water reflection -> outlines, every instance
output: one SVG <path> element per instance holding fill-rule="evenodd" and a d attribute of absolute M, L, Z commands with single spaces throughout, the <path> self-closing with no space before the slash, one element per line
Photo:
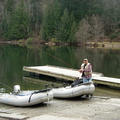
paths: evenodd
<path fill-rule="evenodd" d="M 28 77 L 23 77 L 24 82 L 28 84 L 30 87 L 32 83 L 33 85 L 32 89 L 36 89 L 36 86 L 38 89 L 42 88 L 40 89 L 45 89 L 45 87 L 47 84 L 49 88 L 52 88 L 53 83 L 55 85 L 53 86 L 60 87 L 64 87 L 62 85 L 62 81 L 58 81 L 57 79 L 50 77 L 44 77 L 46 76 L 38 78 Z"/>
<path fill-rule="evenodd" d="M 82 62 L 81 59 L 82 57 L 82 59 L 86 57 L 87 57 L 92 64 L 93 68 L 93 71 L 102 73 L 105 75 L 103 76 L 108 76 L 113 77 L 120 78 L 120 71 L 119 73 L 120 67 L 120 50 L 113 50 L 105 49 L 101 49 L 93 48 L 95 49 L 85 48 L 78 48 L 76 52 L 76 56 L 80 61 L 81 62 Z"/>
<path fill-rule="evenodd" d="M 40 83 L 34 84 L 36 83 L 29 82 L 24 80 L 23 77 L 27 73 L 24 73 L 22 69 L 24 65 L 25 66 L 32 66 L 49 65 L 53 65 L 72 68 L 79 69 L 80 66 L 82 62 L 85 57 L 89 59 L 89 60 L 92 64 L 93 68 L 93 71 L 97 72 L 102 73 L 106 76 L 108 76 L 120 78 L 120 72 L 119 74 L 120 66 L 120 50 L 115 50 L 95 49 L 97 48 L 94 49 L 82 47 L 64 46 L 63 47 L 57 46 L 50 46 L 52 47 L 46 46 L 28 46 L 8 45 L 0 44 L 0 67 L 1 65 L 0 74 L 0 82 L 1 82 L 7 85 L 12 89 L 15 84 L 19 84 L 21 87 L 21 89 L 39 89 L 44 88 L 44 83 L 42 86 L 43 81 Z M 8 88 L 5 87 L 6 90 L 9 91 Z M 3 86 L 3 84 L 0 88 L 4 88 Z M 99 94 L 99 90 L 97 93 Z M 36 81 L 34 80 L 33 80 L 34 82 Z"/>
<path fill-rule="evenodd" d="M 114 89 L 104 86 L 99 86 L 101 85 L 97 86 L 96 87 L 95 91 L 94 96 L 100 96 L 109 97 L 116 98 L 120 98 L 120 90 L 118 89 Z"/>

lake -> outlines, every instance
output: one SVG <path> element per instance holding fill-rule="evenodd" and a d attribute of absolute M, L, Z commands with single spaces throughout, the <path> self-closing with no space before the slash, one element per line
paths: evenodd
<path fill-rule="evenodd" d="M 30 80 L 25 77 L 26 75 L 27 74 L 22 71 L 23 66 L 35 66 L 48 65 L 52 65 L 71 68 L 79 69 L 84 58 L 88 58 L 90 63 L 92 64 L 93 70 L 95 72 L 103 73 L 105 75 L 104 76 L 120 78 L 120 50 L 105 49 L 89 48 L 85 47 L 67 46 L 48 46 L 32 45 L 24 46 L 16 45 L 4 44 L 0 44 L 0 68 L 1 66 L 0 73 L 0 91 L 4 90 L 7 92 L 11 91 L 14 85 L 19 84 L 21 87 L 21 89 L 30 90 L 37 89 L 41 89 L 45 88 L 45 85 L 54 83 L 57 85 L 61 86 L 62 82 L 55 78 L 53 78 L 42 76 L 39 78 L 33 79 L 35 78 L 30 78 Z M 112 89 L 105 86 L 96 86 L 96 90 L 94 95 L 99 96 L 107 96 L 120 98 L 119 90 Z"/>

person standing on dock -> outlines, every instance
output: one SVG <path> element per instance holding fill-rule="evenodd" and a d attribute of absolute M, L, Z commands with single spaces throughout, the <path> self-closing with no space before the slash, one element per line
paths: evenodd
<path fill-rule="evenodd" d="M 92 65 L 87 61 L 89 60 L 85 58 L 82 65 L 81 64 L 81 68 L 79 70 L 80 73 L 82 73 L 82 76 L 81 76 L 83 80 L 83 83 L 90 82 L 92 81 Z"/>

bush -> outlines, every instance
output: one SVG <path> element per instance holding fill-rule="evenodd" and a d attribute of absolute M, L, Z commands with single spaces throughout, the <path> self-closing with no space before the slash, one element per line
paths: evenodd
<path fill-rule="evenodd" d="M 31 43 L 35 40 L 31 37 L 27 39 L 26 42 L 27 43 Z"/>
<path fill-rule="evenodd" d="M 60 42 L 55 38 L 53 38 L 49 41 L 52 42 Z"/>
<path fill-rule="evenodd" d="M 114 39 L 117 38 L 117 34 L 115 33 L 114 33 L 110 35 L 110 39 Z"/>

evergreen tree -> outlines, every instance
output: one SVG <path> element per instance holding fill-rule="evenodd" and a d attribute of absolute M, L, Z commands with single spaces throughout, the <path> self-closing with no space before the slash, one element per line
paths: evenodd
<path fill-rule="evenodd" d="M 0 36 L 5 36 L 3 35 L 7 32 L 10 19 L 10 17 L 14 9 L 15 1 L 13 0 L 7 0 L 3 2 L 3 12 L 2 17 L 0 23 Z"/>
<path fill-rule="evenodd" d="M 31 24 L 30 28 L 31 26 L 31 31 L 36 34 L 39 35 L 40 28 L 41 22 L 41 15 L 42 17 L 41 9 L 40 0 L 29 0 L 30 2 L 29 1 L 30 7 L 28 6 L 30 10 L 29 11 L 29 15 Z"/>
<path fill-rule="evenodd" d="M 67 9 L 69 13 L 73 13 L 77 22 L 79 23 L 79 21 L 83 19 L 83 18 L 87 16 L 91 16 L 93 14 L 101 14 L 103 11 L 102 5 L 103 5 L 101 1 L 102 0 L 58 0 L 61 2 L 62 6 L 62 8 L 63 10 L 67 8 Z"/>
<path fill-rule="evenodd" d="M 118 38 L 119 40 L 119 34 L 120 28 L 117 26 L 119 26 L 120 18 L 120 0 L 101 0 L 103 4 L 103 8 L 104 12 L 102 15 L 104 17 L 103 21 L 104 19 L 105 27 L 106 34 L 108 37 L 109 35 L 111 39 L 114 38 Z"/>
<path fill-rule="evenodd" d="M 27 14 L 24 9 L 24 7 L 23 0 L 21 0 L 20 5 L 19 4 L 13 12 L 10 18 L 9 24 L 8 25 L 8 29 L 5 35 L 6 38 L 10 40 L 17 40 L 25 38 L 29 37 L 28 36 L 28 31 L 29 23 L 29 19 Z"/>
<path fill-rule="evenodd" d="M 57 0 L 53 1 L 50 5 L 47 6 L 47 10 L 45 12 L 43 16 L 43 20 L 42 23 L 40 35 L 42 39 L 46 40 L 50 40 L 50 39 L 54 38 L 55 34 L 55 32 L 57 28 L 56 28 L 60 18 L 61 14 L 61 6 L 59 2 L 57 1 L 59 0 Z"/>
<path fill-rule="evenodd" d="M 56 32 L 56 38 L 61 41 L 64 42 L 72 42 L 75 38 L 74 37 L 76 28 L 76 24 L 75 19 L 73 14 L 72 12 L 70 16 L 69 13 L 67 9 L 65 9 L 63 15 L 61 16 L 61 20 L 58 26 L 58 30 Z"/>
<path fill-rule="evenodd" d="M 69 17 L 69 13 L 67 9 L 65 9 L 63 15 L 61 16 L 61 20 L 58 26 L 58 30 L 56 32 L 56 38 L 61 41 L 63 42 L 67 42 L 67 40 L 69 37 L 69 21 L 70 23 Z"/>
<path fill-rule="evenodd" d="M 71 26 L 70 31 L 68 42 L 76 42 L 76 38 L 75 35 L 77 28 L 77 24 L 73 13 L 71 13 L 70 18 L 70 28 Z"/>

